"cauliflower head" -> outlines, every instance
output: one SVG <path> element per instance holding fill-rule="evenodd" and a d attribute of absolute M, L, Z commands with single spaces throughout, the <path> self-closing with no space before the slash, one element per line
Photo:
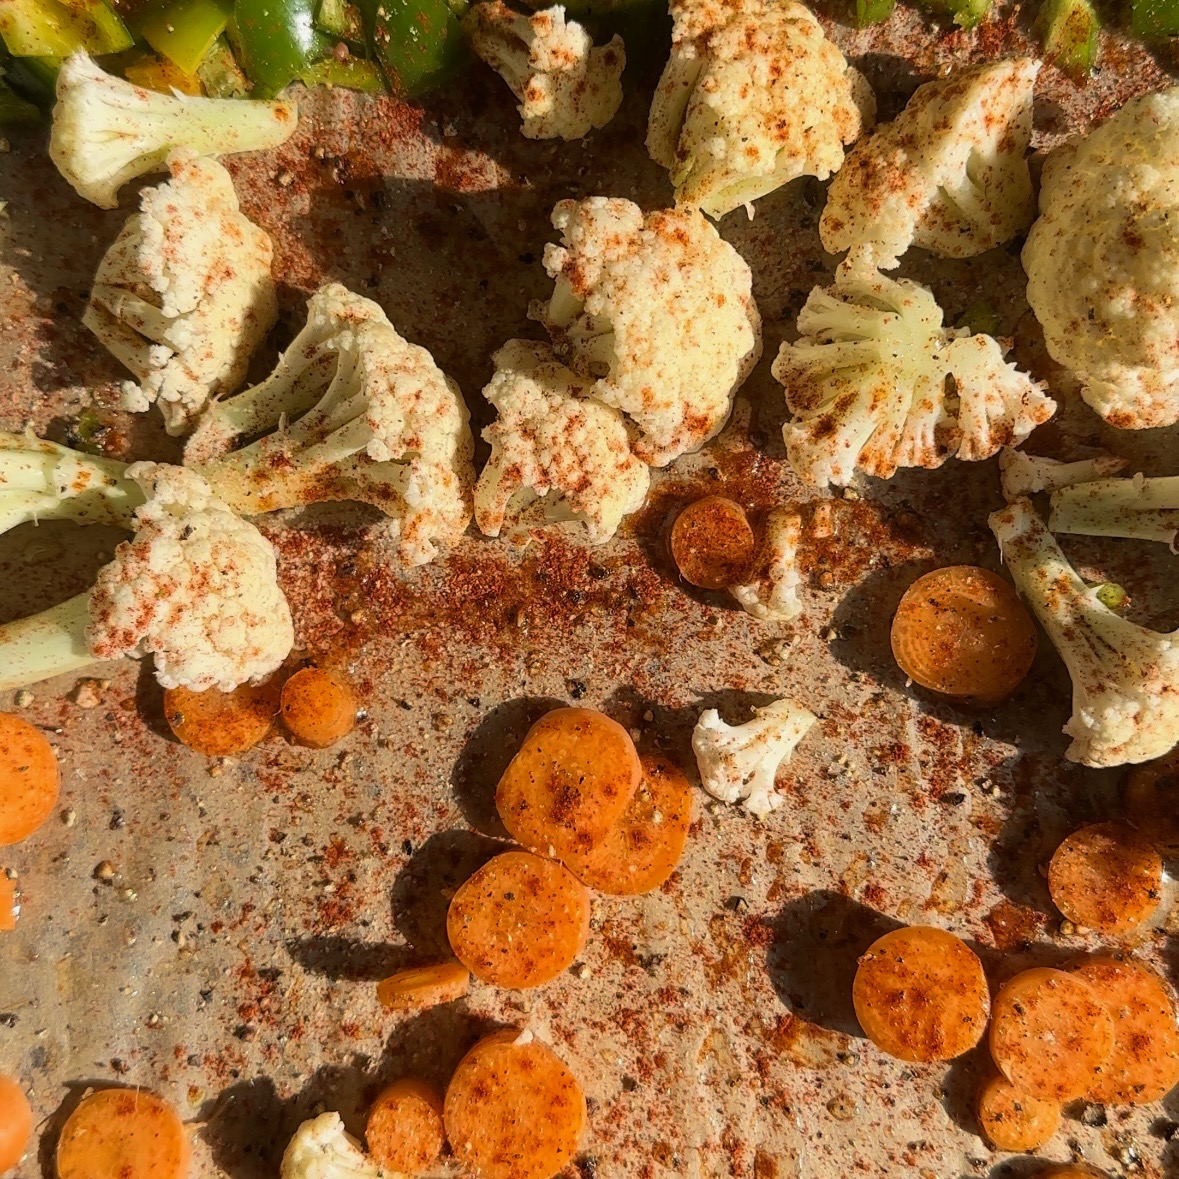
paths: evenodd
<path fill-rule="evenodd" d="M 1127 429 L 1163 427 L 1179 423 L 1179 86 L 1130 101 L 1104 124 L 1050 153 L 1042 173 L 1038 216 L 1022 252 L 1029 302 L 1042 327 L 1049 355 L 1078 378 L 1084 400 L 1112 426 Z"/>
<path fill-rule="evenodd" d="M 400 1175 L 379 1166 L 362 1150 L 358 1142 L 345 1131 L 340 1114 L 328 1112 L 302 1123 L 291 1138 L 281 1161 L 280 1179 L 404 1179 Z"/>
<path fill-rule="evenodd" d="M 784 799 L 775 789 L 776 774 L 781 763 L 789 759 L 797 745 L 818 719 L 815 715 L 789 699 L 781 699 L 761 708 L 755 708 L 751 720 L 742 725 L 730 726 L 723 722 L 715 708 L 703 712 L 693 731 L 692 743 L 703 787 L 713 797 L 727 803 L 741 802 L 754 815 L 764 815 L 779 807 Z"/>
<path fill-rule="evenodd" d="M 895 121 L 877 127 L 870 137 L 856 145 L 830 187 L 820 226 L 821 243 L 834 254 L 848 249 L 850 265 L 891 270 L 913 244 L 944 257 L 961 258 L 980 254 L 1017 236 L 1030 225 L 1035 214 L 1035 199 L 1027 162 L 1032 133 L 1033 87 L 1040 64 L 1028 58 L 972 66 L 921 86 Z"/>
<path fill-rule="evenodd" d="M 494 356 L 496 371 L 483 394 L 497 411 L 497 420 L 482 432 L 493 451 L 475 486 L 475 519 L 482 533 L 498 537 L 506 515 L 520 512 L 532 499 L 548 497 L 553 518 L 571 518 L 582 523 L 592 544 L 606 543 L 615 533 L 624 517 L 643 506 L 650 483 L 649 468 L 633 455 L 625 422 L 620 412 L 584 395 L 586 384 L 556 359 L 548 345 L 512 339 Z"/>
<path fill-rule="evenodd" d="M 791 621 L 803 613 L 797 590 L 801 583 L 797 560 L 802 528 L 801 515 L 789 508 L 777 508 L 769 513 L 760 552 L 748 583 L 732 587 L 730 593 L 748 614 L 762 621 Z"/>
<path fill-rule="evenodd" d="M 527 14 L 517 13 L 501 0 L 489 0 L 471 6 L 464 21 L 474 52 L 502 76 L 518 100 L 524 136 L 535 139 L 580 139 L 592 129 L 603 127 L 614 117 L 622 101 L 621 77 L 626 61 L 622 39 L 616 34 L 605 47 L 594 47 L 590 35 L 580 23 L 566 19 L 564 6 L 558 5 Z"/>
<path fill-rule="evenodd" d="M 136 463 L 126 473 L 143 488 L 147 500 L 134 512 L 134 538 L 117 546 L 114 559 L 100 570 L 89 599 L 90 625 L 86 636 L 92 654 L 98 659 L 154 654 L 157 679 L 166 688 L 181 686 L 200 691 L 215 687 L 228 691 L 247 681 L 260 682 L 279 667 L 295 641 L 290 611 L 278 582 L 274 549 L 254 526 L 244 521 L 214 495 L 206 481 L 192 471 L 162 464 Z"/>
<path fill-rule="evenodd" d="M 172 180 L 142 193 L 141 212 L 130 218 L 100 263 L 83 322 L 137 378 L 123 385 L 123 408 L 139 413 L 158 403 L 169 434 L 181 434 L 214 396 L 234 390 L 244 377 L 250 357 L 277 319 L 277 305 L 270 270 L 273 251 L 269 236 L 241 213 L 229 173 L 215 159 L 178 151 L 168 157 Z"/>
<path fill-rule="evenodd" d="M 854 141 L 874 118 L 874 99 L 866 80 L 848 64 L 807 7 L 792 0 L 672 0 L 674 27 L 671 54 L 655 93 L 649 117 L 647 148 L 653 160 L 670 171 L 677 204 L 699 209 L 718 218 L 806 174 L 826 179 L 844 163 L 844 146 Z"/>
<path fill-rule="evenodd" d="M 952 455 L 971 460 L 987 459 L 1003 446 L 1017 443 L 1054 414 L 1055 404 L 1034 380 L 1004 360 L 998 344 L 991 336 L 944 328 L 942 311 L 930 291 L 916 283 L 841 268 L 831 289 L 813 289 L 798 319 L 799 342 L 783 344 L 771 370 L 783 387 L 792 418 L 783 429 L 788 456 L 800 477 L 816 486 L 847 485 L 857 467 L 868 474 L 888 479 L 901 467 L 937 467 Z"/>
<path fill-rule="evenodd" d="M 65 60 L 58 74 L 48 153 L 61 174 L 83 198 L 103 208 L 117 207 L 119 189 L 133 178 L 162 169 L 171 150 L 182 147 L 202 156 L 273 148 L 288 139 L 297 126 L 297 109 L 293 101 L 242 101 L 165 94 L 142 88 L 104 72 L 82 51 Z"/>
<path fill-rule="evenodd" d="M 548 304 L 535 304 L 529 313 L 547 327 L 559 356 L 581 377 L 592 381 L 587 393 L 631 418 L 638 430 L 633 451 L 645 462 L 661 468 L 684 453 L 696 450 L 721 430 L 731 411 L 734 395 L 761 355 L 761 319 L 753 298 L 750 268 L 704 217 L 694 210 L 658 211 L 645 216 L 636 204 L 622 199 L 597 197 L 559 202 L 552 221 L 562 234 L 562 244 L 546 246 L 544 263 L 556 286 Z"/>

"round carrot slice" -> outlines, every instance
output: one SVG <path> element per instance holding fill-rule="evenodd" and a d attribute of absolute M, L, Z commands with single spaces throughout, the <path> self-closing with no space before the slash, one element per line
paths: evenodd
<path fill-rule="evenodd" d="M 510 851 L 494 857 L 459 888 L 452 899 L 447 916 L 447 934 L 455 955 L 475 976 L 488 983 L 514 989 L 531 988 L 547 983 L 571 966 L 588 938 L 590 911 L 589 892 L 559 863 L 522 851 Z"/>
<path fill-rule="evenodd" d="M 511 1030 L 492 1034 L 479 1041 L 460 1062 L 447 1090 L 444 1107 L 445 1129 L 456 1159 L 480 1179 L 552 1179 L 570 1162 L 584 1131 L 587 1114 L 585 1096 L 575 1076 L 551 1049 L 528 1035 Z"/>
<path fill-rule="evenodd" d="M 978 1107 L 979 1119 L 985 1135 L 996 1149 L 1015 1152 L 1028 1152 L 1046 1144 L 1055 1133 L 1060 1123 L 1060 1107 L 1056 1103 L 1039 1099 L 1022 1092 L 1003 1076 L 990 1078 L 980 1093 Z"/>
<path fill-rule="evenodd" d="M 1109 1057 L 1097 1067 L 1097 1076 L 1086 1094 L 1091 1100 L 1113 1104 L 1149 1104 L 1165 1096 L 1179 1081 L 1179 1036 L 1175 1003 L 1162 978 L 1140 962 L 1101 956 L 1077 966 L 1075 973 L 1087 982 L 1113 1019 L 1114 1045 Z"/>
<path fill-rule="evenodd" d="M 721 496 L 708 496 L 687 505 L 678 515 L 671 530 L 670 546 L 673 559 L 684 580 L 700 588 L 715 590 L 741 584 L 746 578 L 756 556 L 757 545 L 754 533 L 741 506 L 732 500 Z"/>
<path fill-rule="evenodd" d="M 970 566 L 953 566 L 932 571 L 916 580 L 903 595 L 892 624 L 891 647 L 898 664 L 911 681 L 944 696 L 994 704 L 1012 694 L 1029 671 L 1036 653 L 1037 639 L 1034 623 L 1010 584 L 987 569 Z"/>
<path fill-rule="evenodd" d="M 673 873 L 683 853 L 691 823 L 692 791 L 689 781 L 678 766 L 660 757 L 643 757 L 641 784 L 619 822 L 600 845 L 590 851 L 565 857 L 566 866 L 586 885 L 610 895 L 636 895 L 652 891 L 662 885 Z"/>
<path fill-rule="evenodd" d="M 276 680 L 259 685 L 244 684 L 229 693 L 213 689 L 197 692 L 181 687 L 166 690 L 164 694 L 164 713 L 170 728 L 181 743 L 206 756 L 233 756 L 246 752 L 263 740 L 272 729 L 278 710 L 281 687 Z"/>
<path fill-rule="evenodd" d="M 621 818 L 635 793 L 641 777 L 641 764 L 633 742 L 623 726 L 595 710 L 580 708 L 558 708 L 536 721 L 497 785 L 496 806 L 506 828 L 518 842 L 532 850 L 560 858 L 589 851 L 600 845 Z"/>
<path fill-rule="evenodd" d="M 1108 934 L 1128 933 L 1148 921 L 1158 908 L 1162 898 L 1163 866 L 1161 857 L 1151 842 L 1126 824 L 1109 822 L 1087 826 L 1072 834 L 1058 847 L 1049 864 L 1048 885 L 1053 901 L 1066 918 L 1078 925 Z"/>
<path fill-rule="evenodd" d="M 11 1078 L 0 1074 L 0 1175 L 16 1167 L 27 1151 L 33 1133 L 33 1116 L 29 1102 L 22 1088 Z"/>
<path fill-rule="evenodd" d="M 979 1042 L 985 1029 L 989 1007 L 989 992 L 980 960 L 962 940 L 941 929 L 917 926 L 894 930 L 875 941 L 860 959 L 853 984 L 853 1005 L 864 1032 L 884 1053 L 909 1061 L 947 1060 L 961 1055 Z"/>
<path fill-rule="evenodd" d="M 284 723 L 297 742 L 312 748 L 327 748 L 345 737 L 355 726 L 358 702 L 352 688 L 342 679 L 316 667 L 305 667 L 289 677 L 282 687 L 280 709 Z"/>
<path fill-rule="evenodd" d="M 25 839 L 35 832 L 52 813 L 59 797 L 60 785 L 60 771 L 56 757 L 44 734 L 20 717 L 0 712 L 0 846 L 10 845 Z"/>
<path fill-rule="evenodd" d="M 378 1165 L 402 1174 L 418 1175 L 437 1163 L 444 1143 L 442 1096 L 427 1082 L 412 1078 L 406 1078 L 391 1083 L 377 1097 L 369 1113 L 366 1129 L 366 1140 L 369 1153 Z"/>
<path fill-rule="evenodd" d="M 377 988 L 377 997 L 386 1009 L 400 1013 L 419 1012 L 460 998 L 468 992 L 470 981 L 469 971 L 457 963 L 444 963 L 403 970 L 379 982 Z"/>
<path fill-rule="evenodd" d="M 105 1089 L 91 1093 L 82 1100 L 65 1123 L 57 1147 L 57 1179 L 185 1179 L 189 1172 L 190 1144 L 186 1130 L 178 1115 L 163 1099 L 148 1091 L 131 1089 Z"/>
<path fill-rule="evenodd" d="M 1039 1099 L 1061 1103 L 1082 1096 L 1091 1085 L 1095 1069 L 1110 1056 L 1115 1035 L 1112 1020 L 1094 990 L 1079 976 L 1050 968 L 1032 968 L 1014 976 L 998 992 L 993 1007 L 989 1041 L 992 1058 L 1002 1073 L 1020 1090 Z"/>
<path fill-rule="evenodd" d="M 1123 786 L 1123 800 L 1127 819 L 1158 846 L 1168 851 L 1179 851 L 1179 748 L 1159 760 L 1134 767 L 1129 773 Z"/>

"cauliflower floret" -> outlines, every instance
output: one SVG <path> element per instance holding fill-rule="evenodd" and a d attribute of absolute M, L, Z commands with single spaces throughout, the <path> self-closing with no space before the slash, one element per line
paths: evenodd
<path fill-rule="evenodd" d="M 798 512 L 788 508 L 773 509 L 767 518 L 762 546 L 750 580 L 747 584 L 732 587 L 730 592 L 746 612 L 758 619 L 768 621 L 790 621 L 802 614 L 802 606 L 797 593 L 801 580 L 797 564 L 798 546 L 801 536 L 802 521 Z"/>
<path fill-rule="evenodd" d="M 365 1154 L 357 1141 L 345 1131 L 340 1114 L 329 1112 L 302 1123 L 292 1137 L 283 1155 L 280 1170 L 280 1179 L 403 1179 L 399 1175 L 380 1167 Z"/>
<path fill-rule="evenodd" d="M 168 95 L 139 87 L 105 73 L 82 51 L 69 56 L 58 73 L 49 152 L 58 170 L 82 197 L 103 208 L 116 208 L 119 188 L 133 178 L 162 169 L 172 149 L 183 146 L 200 155 L 215 155 L 272 148 L 286 141 L 297 127 L 297 109 L 292 101 L 265 102 Z"/>
<path fill-rule="evenodd" d="M 988 519 L 1016 586 L 1032 608 L 1069 669 L 1073 685 L 1073 713 L 1064 731 L 1073 739 L 1066 756 L 1087 766 L 1106 767 L 1149 761 L 1170 751 L 1179 741 L 1179 632 L 1159 633 L 1137 625 L 1105 606 L 1098 598 L 1100 587 L 1085 586 L 1027 499 L 1014 502 Z"/>
<path fill-rule="evenodd" d="M 943 327 L 943 313 L 930 291 L 914 282 L 840 269 L 832 289 L 813 289 L 798 319 L 799 342 L 783 344 L 771 372 L 782 385 L 793 417 L 782 430 L 790 459 L 800 478 L 819 486 L 848 484 L 856 468 L 886 479 L 902 466 L 937 467 L 952 455 L 971 460 L 988 458 L 1005 445 L 1017 443 L 1054 414 L 1055 404 L 1034 380 L 1005 362 L 994 339 Z M 956 381 L 953 394 L 947 388 L 950 376 Z"/>
<path fill-rule="evenodd" d="M 715 798 L 727 803 L 741 802 L 754 815 L 764 815 L 780 806 L 783 800 L 775 789 L 776 774 L 781 763 L 789 758 L 799 742 L 817 720 L 815 715 L 788 699 L 781 699 L 761 708 L 754 708 L 754 718 L 742 725 L 730 726 L 724 723 L 715 708 L 704 711 L 693 731 L 692 744 L 704 789 Z"/>
<path fill-rule="evenodd" d="M 697 211 L 658 211 L 644 216 L 638 206 L 627 200 L 597 197 L 579 201 L 560 201 L 553 212 L 553 225 L 562 232 L 563 244 L 546 246 L 544 262 L 556 285 L 549 304 L 534 304 L 529 314 L 546 325 L 559 355 L 579 376 L 594 381 L 588 393 L 632 418 L 640 432 L 633 449 L 644 462 L 661 468 L 680 455 L 697 449 L 721 430 L 730 413 L 735 393 L 761 354 L 761 326 L 748 265 Z"/>
<path fill-rule="evenodd" d="M 944 257 L 961 258 L 979 254 L 1012 239 L 1029 226 L 1035 214 L 1035 198 L 1026 158 L 1031 143 L 1034 81 L 1040 64 L 1025 58 L 973 66 L 919 87 L 900 116 L 855 146 L 830 188 L 819 230 L 824 247 L 833 254 L 850 249 L 849 266 L 891 269 L 912 244 Z"/>
<path fill-rule="evenodd" d="M 1053 152 L 1045 162 L 1040 191 L 1040 216 L 1029 233 L 1021 258 L 1028 276 L 1028 300 L 1043 329 L 1048 353 L 1081 381 L 1083 399 L 1106 421 L 1118 428 L 1137 429 L 1169 426 L 1179 421 L 1179 86 L 1132 100 L 1104 124 Z"/>
<path fill-rule="evenodd" d="M 549 515 L 555 519 L 573 518 L 584 524 L 591 544 L 605 543 L 613 536 L 624 517 L 642 507 L 650 484 L 649 469 L 633 455 L 626 426 L 620 412 L 583 395 L 586 384 L 554 357 L 548 345 L 512 339 L 494 357 L 496 371 L 483 394 L 497 410 L 497 420 L 482 433 L 493 450 L 475 488 L 475 519 L 482 533 L 498 537 L 506 515 L 519 513 L 536 497 L 549 497 Z"/>
<path fill-rule="evenodd" d="M 1001 452 L 999 462 L 1003 495 L 1008 502 L 1040 492 L 1056 490 L 1114 475 L 1126 467 L 1128 461 L 1114 456 L 1102 455 L 1089 459 L 1072 462 L 1066 462 L 1030 455 L 1009 447 Z"/>
<path fill-rule="evenodd" d="M 500 74 L 520 101 L 518 109 L 523 121 L 522 133 L 530 139 L 579 139 L 592 129 L 604 127 L 616 113 L 622 101 L 621 77 L 626 61 L 622 39 L 616 34 L 606 46 L 595 48 L 583 25 L 567 20 L 561 4 L 529 14 L 519 14 L 500 0 L 486 0 L 471 7 L 464 21 L 475 53 Z"/>
<path fill-rule="evenodd" d="M 874 117 L 874 100 L 867 82 L 848 63 L 806 6 L 791 0 L 672 0 L 673 48 L 652 102 L 646 143 L 653 160 L 670 171 L 677 204 L 699 209 L 718 218 L 769 193 L 803 174 L 825 179 L 843 164 L 845 145 L 855 140 Z"/>
<path fill-rule="evenodd" d="M 1137 474 L 1128 478 L 1106 478 L 1063 487 L 1055 491 L 1051 498 L 1050 531 L 1071 534 L 1139 539 L 1167 543 L 1175 552 L 1179 526 L 1179 476 L 1150 478 Z"/>
<path fill-rule="evenodd" d="M 158 681 L 166 688 L 181 686 L 200 691 L 215 687 L 228 691 L 247 681 L 259 682 L 278 668 L 294 643 L 291 614 L 277 580 L 277 566 L 273 547 L 254 526 L 240 519 L 214 495 L 205 480 L 189 470 L 152 463 L 136 463 L 126 472 L 146 493 L 146 502 L 135 511 L 133 540 L 119 544 L 113 560 L 100 570 L 90 597 L 90 626 L 86 636 L 92 653 L 98 659 L 153 653 Z"/>
<path fill-rule="evenodd" d="M 245 374 L 250 356 L 276 321 L 277 307 L 270 271 L 273 250 L 269 236 L 241 214 L 230 175 L 216 160 L 177 150 L 168 158 L 173 180 L 142 193 L 141 212 L 131 217 L 100 263 L 83 322 L 138 379 L 123 385 L 123 407 L 138 413 L 157 401 L 170 434 L 181 434 L 213 396 L 234 390 Z"/>

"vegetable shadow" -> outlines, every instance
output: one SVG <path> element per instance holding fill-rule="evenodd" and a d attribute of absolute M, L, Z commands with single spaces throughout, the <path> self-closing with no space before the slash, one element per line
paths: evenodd
<path fill-rule="evenodd" d="M 314 936 L 287 940 L 286 947 L 291 958 L 305 969 L 333 980 L 376 982 L 403 968 L 414 964 L 419 957 L 410 947 L 385 943 L 370 943 L 342 936 Z"/>

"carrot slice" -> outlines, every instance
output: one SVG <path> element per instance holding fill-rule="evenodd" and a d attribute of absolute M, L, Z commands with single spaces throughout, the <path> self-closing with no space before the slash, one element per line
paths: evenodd
<path fill-rule="evenodd" d="M 510 1029 L 483 1038 L 461 1060 L 447 1090 L 444 1107 L 445 1128 L 455 1157 L 481 1179 L 553 1179 L 572 1158 L 584 1131 L 587 1115 L 584 1093 L 575 1076 L 551 1049 L 528 1035 Z"/>
<path fill-rule="evenodd" d="M 977 1045 L 985 1030 L 989 1007 L 989 993 L 981 962 L 966 944 L 952 934 L 934 927 L 916 926 L 895 930 L 876 940 L 860 958 L 853 984 L 853 1005 L 864 1032 L 884 1053 L 909 1061 L 949 1060 Z"/>
<path fill-rule="evenodd" d="M 622 816 L 640 784 L 641 764 L 632 739 L 621 725 L 597 711 L 581 708 L 560 708 L 546 714 L 531 727 L 521 748 L 504 772 L 496 790 L 496 805 L 504 825 L 517 841 L 534 851 L 559 857 L 588 852 L 601 844 Z"/>
<path fill-rule="evenodd" d="M 1133 768 L 1128 775 L 1123 786 L 1123 802 L 1128 820 L 1137 828 L 1147 834 L 1156 845 L 1167 851 L 1179 851 L 1179 748 L 1162 758 Z"/>
<path fill-rule="evenodd" d="M 1046 1101 L 1064 1102 L 1082 1096 L 1090 1086 L 1095 1069 L 1109 1057 L 1115 1040 L 1112 1020 L 1095 991 L 1079 976 L 1050 968 L 1032 968 L 1014 976 L 998 992 L 993 1007 L 989 1041 L 992 1058 L 1002 1073 L 1023 1092 Z"/>
<path fill-rule="evenodd" d="M 692 791 L 689 781 L 677 765 L 663 758 L 649 756 L 641 758 L 642 774 L 640 785 L 622 817 L 600 845 L 585 853 L 573 853 L 563 858 L 566 865 L 584 884 L 606 894 L 623 896 L 647 893 L 659 887 L 672 875 L 683 853 L 691 823 Z"/>
<path fill-rule="evenodd" d="M 400 971 L 378 983 L 376 996 L 386 1009 L 400 1013 L 418 1012 L 461 998 L 469 990 L 470 974 L 464 967 L 456 963 L 443 963 Z"/>
<path fill-rule="evenodd" d="M 366 1140 L 369 1153 L 379 1165 L 401 1174 L 418 1175 L 436 1163 L 444 1146 L 443 1099 L 435 1088 L 424 1081 L 412 1078 L 404 1078 L 391 1083 L 377 1097 L 369 1113 L 366 1129 Z"/>
<path fill-rule="evenodd" d="M 317 667 L 306 667 L 293 674 L 282 687 L 280 708 L 284 724 L 299 743 L 312 748 L 327 748 L 345 737 L 355 726 L 358 702 L 352 688 L 341 678 Z"/>
<path fill-rule="evenodd" d="M 19 913 L 16 884 L 0 869 L 0 931 L 7 932 L 15 930 Z"/>
<path fill-rule="evenodd" d="M 1176 1005 L 1162 978 L 1140 962 L 1100 956 L 1078 966 L 1074 972 L 1087 982 L 1111 1015 L 1114 1028 L 1114 1046 L 1108 1058 L 1097 1067 L 1097 1079 L 1090 1085 L 1087 1096 L 1096 1102 L 1119 1104 L 1148 1104 L 1159 1100 L 1179 1082 L 1179 1031 L 1176 1020 Z"/>
<path fill-rule="evenodd" d="M 1048 885 L 1054 903 L 1067 918 L 1076 924 L 1107 934 L 1128 933 L 1148 921 L 1158 908 L 1162 898 L 1163 866 L 1161 857 L 1151 842 L 1126 824 L 1109 822 L 1087 826 L 1066 838 L 1053 855 L 1048 868 Z"/>
<path fill-rule="evenodd" d="M 744 511 L 734 500 L 719 496 L 708 496 L 687 505 L 676 518 L 670 534 L 670 548 L 673 559 L 684 580 L 700 588 L 715 590 L 741 584 L 746 578 L 756 556 L 757 541 Z"/>
<path fill-rule="evenodd" d="M 164 713 L 171 730 L 180 742 L 199 753 L 209 756 L 232 756 L 246 752 L 263 740 L 272 729 L 278 710 L 280 683 L 273 679 L 262 685 L 243 684 L 230 693 L 213 689 L 197 692 L 181 687 L 166 690 L 164 694 Z"/>
<path fill-rule="evenodd" d="M 82 1100 L 65 1123 L 57 1147 L 57 1179 L 184 1179 L 189 1173 L 190 1143 L 186 1130 L 178 1115 L 162 1098 L 148 1091 L 131 1089 L 105 1089 L 91 1093 Z"/>
<path fill-rule="evenodd" d="M 22 1088 L 10 1077 L 0 1075 L 0 1175 L 16 1167 L 27 1151 L 33 1133 L 33 1116 L 29 1102 Z"/>
<path fill-rule="evenodd" d="M 25 839 L 35 832 L 52 813 L 59 797 L 60 785 L 60 771 L 55 754 L 44 735 L 25 720 L 12 714 L 0 713 L 0 846 L 10 845 Z"/>
<path fill-rule="evenodd" d="M 1060 1122 L 1060 1107 L 1056 1103 L 1039 1099 L 1022 1092 L 1003 1076 L 995 1076 L 988 1081 L 980 1093 L 978 1107 L 979 1119 L 985 1135 L 996 1149 L 1017 1152 L 1031 1151 L 1045 1144 L 1055 1134 Z"/>
<path fill-rule="evenodd" d="M 451 902 L 447 918 L 447 935 L 456 957 L 479 979 L 506 988 L 531 988 L 549 982 L 569 967 L 583 948 L 589 931 L 590 903 L 588 890 L 559 863 L 522 851 L 510 851 L 494 857 L 458 889 Z"/>

